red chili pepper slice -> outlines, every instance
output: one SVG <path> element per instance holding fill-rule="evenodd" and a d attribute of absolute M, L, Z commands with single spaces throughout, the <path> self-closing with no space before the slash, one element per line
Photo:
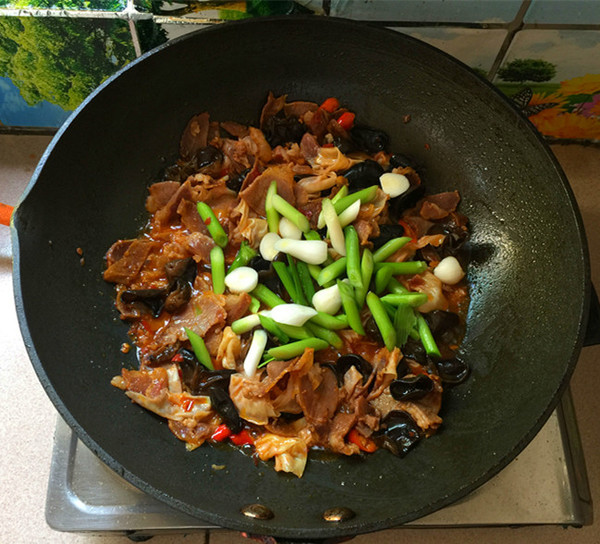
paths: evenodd
<path fill-rule="evenodd" d="M 354 427 L 347 435 L 349 442 L 353 443 L 358 446 L 360 450 L 369 453 L 371 453 L 377 450 L 377 446 L 373 440 L 364 436 L 358 432 Z"/>
<path fill-rule="evenodd" d="M 320 108 L 330 113 L 332 113 L 338 109 L 340 105 L 338 99 L 334 97 L 330 97 L 325 100 L 320 106 Z"/>
<path fill-rule="evenodd" d="M 246 445 L 250 444 L 250 445 L 254 444 L 254 440 L 245 429 L 239 433 L 234 435 L 234 434 L 230 435 L 230 439 L 234 444 L 239 446 Z"/>
<path fill-rule="evenodd" d="M 184 359 L 182 354 L 181 353 L 177 353 L 172 357 L 171 362 L 178 363 L 183 362 Z"/>
<path fill-rule="evenodd" d="M 189 412 L 193 409 L 195 402 L 193 399 L 187 399 L 182 402 L 182 407 L 185 412 Z"/>
<path fill-rule="evenodd" d="M 207 217 L 204 222 L 206 226 L 210 225 L 212 219 L 211 217 Z"/>
<path fill-rule="evenodd" d="M 351 112 L 344 112 L 337 120 L 338 124 L 346 131 L 350 130 L 353 126 L 355 117 L 355 114 Z"/>
<path fill-rule="evenodd" d="M 231 434 L 231 430 L 227 426 L 226 424 L 220 424 L 215 430 L 211 436 L 211 440 L 219 442 L 223 441 L 228 438 Z"/>

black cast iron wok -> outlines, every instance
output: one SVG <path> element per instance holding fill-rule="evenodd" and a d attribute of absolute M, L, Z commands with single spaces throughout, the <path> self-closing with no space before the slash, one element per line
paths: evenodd
<path fill-rule="evenodd" d="M 25 342 L 38 375 L 56 407 L 81 438 L 106 464 L 137 486 L 174 507 L 218 525 L 244 531 L 290 538 L 325 538 L 378 530 L 418 518 L 462 497 L 494 475 L 520 452 L 548 418 L 575 365 L 585 330 L 590 286 L 586 243 L 579 214 L 563 173 L 533 128 L 492 87 L 447 55 L 400 34 L 347 21 L 308 17 L 254 20 L 210 28 L 169 43 L 134 63 L 95 92 L 56 135 L 14 215 L 14 255 L 16 300 Z M 125 355 L 118 350 L 128 336 L 113 306 L 113 287 L 102 280 L 104 252 L 118 238 L 135 236 L 145 221 L 144 203 L 147 185 L 160 179 L 162 170 L 176 159 L 180 134 L 191 116 L 206 110 L 216 119 L 255 123 L 269 90 L 293 99 L 321 100 L 332 95 L 358 113 L 360 121 L 388 132 L 394 149 L 414 159 L 432 192 L 458 188 L 463 198 L 461 211 L 471 217 L 473 262 L 468 273 L 473 295 L 462 353 L 473 369 L 468 382 L 445 393 L 443 432 L 425 441 L 403 460 L 381 450 L 367 459 L 343 458 L 310 461 L 303 479 L 279 473 L 233 450 L 203 447 L 191 453 L 169 431 L 166 424 L 134 404 L 108 383 L 123 365 L 136 366 L 135 353 Z M 239 512 L 249 502 L 267 505 L 275 514 L 271 520 L 252 520 Z M 324 522 L 323 511 L 342 506 L 355 511 L 355 518 L 339 523 Z M 214 470 L 211 465 L 227 465 L 225 470 Z M 83 266 L 77 248 L 83 249 Z"/>

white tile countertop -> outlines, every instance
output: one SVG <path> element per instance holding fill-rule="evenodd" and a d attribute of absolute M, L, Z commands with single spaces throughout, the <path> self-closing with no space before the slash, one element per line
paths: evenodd
<path fill-rule="evenodd" d="M 12 266 L 9 228 L 0 226 L 0 376 L 0 405 L 4 415 L 0 424 L 2 450 L 0 465 L 0 544 L 29 543 L 33 542 L 79 544 L 124 544 L 130 541 L 124 536 L 103 536 L 58 532 L 47 526 L 45 518 L 46 496 L 57 414 L 39 382 L 28 359 L 18 326 L 12 291 Z M 600 540 L 600 521 L 579 529 L 543 525 L 513 529 L 508 527 L 464 528 L 446 529 L 402 528 L 356 537 L 352 542 L 359 544 L 409 542 L 413 544 L 445 543 L 525 544 L 597 544 Z M 567 174 L 579 203 L 587 234 L 591 258 L 592 282 L 600 288 L 600 148 L 591 146 L 562 145 L 551 147 Z M 597 498 L 600 491 L 600 426 L 597 421 L 600 410 L 600 345 L 583 349 L 571 386 L 577 419 L 583 445 L 592 497 Z M 0 201 L 12 205 L 16 204 L 50 138 L 46 136 L 16 136 L 0 135 Z M 162 535 L 151 538 L 155 544 L 180 544 L 193 542 L 217 544 L 250 542 L 237 534 L 229 531 L 212 531 L 206 533 Z M 600 509 L 595 504 L 595 518 L 600 520 Z"/>

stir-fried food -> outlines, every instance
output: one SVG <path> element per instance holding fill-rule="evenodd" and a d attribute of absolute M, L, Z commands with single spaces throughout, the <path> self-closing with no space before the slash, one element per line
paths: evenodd
<path fill-rule="evenodd" d="M 387 134 L 359 123 L 359 119 L 333 97 L 320 104 L 270 96 L 262 110 L 258 128 L 229 121 L 219 123 L 203 112 L 190 120 L 181 137 L 179 161 L 165 171 L 165 179 L 150 186 L 145 206 L 151 217 L 140 237 L 115 242 L 106 255 L 105 279 L 116 284 L 116 306 L 138 350 L 139 369 L 123 371 L 111 381 L 137 404 L 167 419 L 172 432 L 192 450 L 206 442 L 231 442 L 263 460 L 274 459 L 276 470 L 303 475 L 309 450 L 317 448 L 344 455 L 365 454 L 384 447 L 400 457 L 439 428 L 443 386 L 464 381 L 469 369 L 456 355 L 464 330 L 468 298 L 464 244 L 468 237 L 467 218 L 457 211 L 461 196 L 455 191 L 428 195 L 409 158 L 390 152 Z"/>

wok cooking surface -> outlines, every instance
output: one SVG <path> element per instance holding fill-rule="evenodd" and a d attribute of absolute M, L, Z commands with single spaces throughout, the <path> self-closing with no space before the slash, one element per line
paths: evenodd
<path fill-rule="evenodd" d="M 16 213 L 14 239 L 16 300 L 25 341 L 39 378 L 63 417 L 86 445 L 121 476 L 167 504 L 220 526 L 281 536 L 324 537 L 370 531 L 409 521 L 457 500 L 498 472 L 529 442 L 553 410 L 577 360 L 587 316 L 589 277 L 586 246 L 577 209 L 563 174 L 532 128 L 487 84 L 439 52 L 403 36 L 347 22 L 298 19 L 253 21 L 210 29 L 172 43 L 125 70 L 124 74 L 103 86 L 59 132 Z M 202 447 L 190 456 L 162 423 L 132 404 L 108 384 L 126 358 L 118 351 L 127 331 L 115 316 L 111 288 L 101 280 L 103 254 L 116 238 L 134 235 L 143 222 L 145 188 L 173 156 L 181 130 L 191 115 L 207 109 L 216 119 L 255 120 L 268 90 L 314 101 L 336 94 L 362 116 L 366 123 L 390 132 L 393 147 L 416 159 L 432 191 L 458 188 L 463 198 L 462 212 L 471 218 L 473 228 L 472 303 L 463 351 L 473 370 L 470 381 L 446 394 L 444 432 L 428 440 L 402 461 L 379 451 L 366 462 L 359 459 L 314 460 L 302 480 L 276 473 L 231 450 Z M 276 506 L 276 517 L 268 522 L 250 521 L 241 515 L 239 509 L 252 501 Z M 354 519 L 334 527 L 321 520 L 324 509 L 342 505 L 359 513 Z M 298 55 L 298 43 L 319 43 L 315 56 Z M 243 44 L 245 56 L 230 56 L 229 44 Z M 198 59 L 198 51 L 214 50 L 217 43 L 220 54 Z M 125 100 L 134 86 L 139 91 L 135 105 Z M 412 122 L 401 127 L 402 113 L 411 113 Z M 548 257 L 560 251 L 561 269 Z M 80 265 L 76 247 L 84 249 L 85 266 Z M 265 48 L 274 67 L 260 61 Z M 373 65 L 373 58 L 386 59 L 385 66 Z M 130 138 L 105 138 L 128 131 Z M 219 79 L 219 86 L 209 85 L 210 74 Z M 147 108 L 158 101 L 173 107 Z M 210 468 L 225 464 L 228 473 Z M 90 126 L 100 130 L 90 139 Z M 320 61 L 328 70 L 314 70 Z"/>

